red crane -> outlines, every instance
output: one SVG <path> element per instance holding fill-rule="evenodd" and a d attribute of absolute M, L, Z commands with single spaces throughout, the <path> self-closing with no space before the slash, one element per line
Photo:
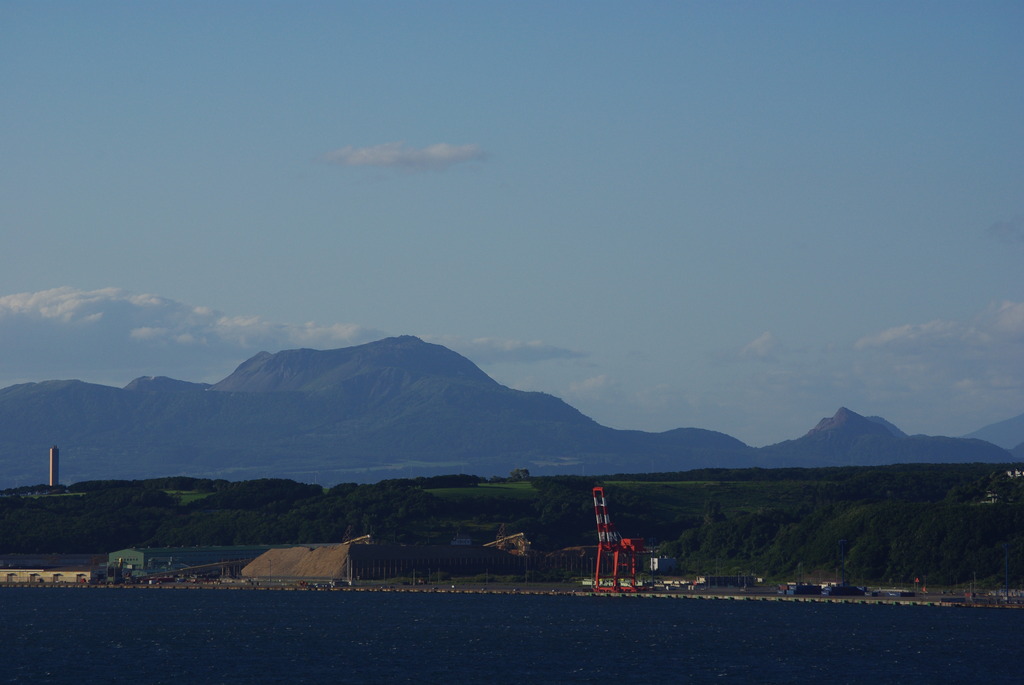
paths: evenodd
<path fill-rule="evenodd" d="M 598 537 L 598 545 L 593 586 L 594 592 L 636 592 L 640 590 L 636 578 L 638 560 L 645 550 L 645 540 L 641 538 L 621 538 L 609 516 L 603 487 L 593 487 L 593 491 Z M 603 573 L 608 571 L 609 559 L 611 576 L 610 581 Z"/>

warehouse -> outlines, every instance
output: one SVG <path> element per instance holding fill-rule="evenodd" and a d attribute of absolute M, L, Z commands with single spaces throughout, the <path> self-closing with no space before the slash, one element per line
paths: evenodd
<path fill-rule="evenodd" d="M 0 555 L 0 584 L 29 583 L 89 583 L 101 579 L 103 574 L 102 565 L 103 555 L 85 554 L 47 554 L 43 555 L 21 554 Z"/>
<path fill-rule="evenodd" d="M 112 552 L 108 556 L 108 568 L 119 567 L 134 574 L 173 571 L 183 568 L 239 560 L 254 559 L 272 547 L 268 545 L 260 546 L 226 546 L 159 548 L 128 548 Z"/>
<path fill-rule="evenodd" d="M 53 584 L 68 583 L 87 583 L 94 582 L 97 578 L 97 569 L 89 567 L 68 567 L 64 568 L 34 568 L 22 569 L 8 568 L 0 569 L 0 581 L 7 584 L 20 583 L 49 583 Z"/>

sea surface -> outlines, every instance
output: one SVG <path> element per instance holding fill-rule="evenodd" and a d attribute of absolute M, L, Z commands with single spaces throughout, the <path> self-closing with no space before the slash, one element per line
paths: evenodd
<path fill-rule="evenodd" d="M 749 683 L 1019 683 L 1024 681 L 1024 610 L 898 605 L 532 595 L 318 591 L 257 591 L 245 590 L 0 588 L 0 683 L 455 683 Z"/>

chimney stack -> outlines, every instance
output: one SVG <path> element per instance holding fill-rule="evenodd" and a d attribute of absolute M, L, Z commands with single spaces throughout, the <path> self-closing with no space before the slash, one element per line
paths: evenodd
<path fill-rule="evenodd" d="M 59 448 L 55 445 L 50 448 L 49 473 L 49 486 L 53 487 L 59 484 Z"/>

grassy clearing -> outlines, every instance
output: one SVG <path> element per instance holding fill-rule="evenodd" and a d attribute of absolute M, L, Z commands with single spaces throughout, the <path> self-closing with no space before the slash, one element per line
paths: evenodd
<path fill-rule="evenodd" d="M 165 493 L 175 498 L 179 505 L 186 505 L 205 498 L 214 493 L 208 492 L 172 490 L 164 490 Z"/>
<path fill-rule="evenodd" d="M 486 498 L 499 498 L 525 500 L 534 499 L 538 494 L 530 482 L 515 482 L 513 483 L 481 483 L 474 487 L 426 489 L 426 492 L 444 499 L 455 500 L 464 500 Z"/>

